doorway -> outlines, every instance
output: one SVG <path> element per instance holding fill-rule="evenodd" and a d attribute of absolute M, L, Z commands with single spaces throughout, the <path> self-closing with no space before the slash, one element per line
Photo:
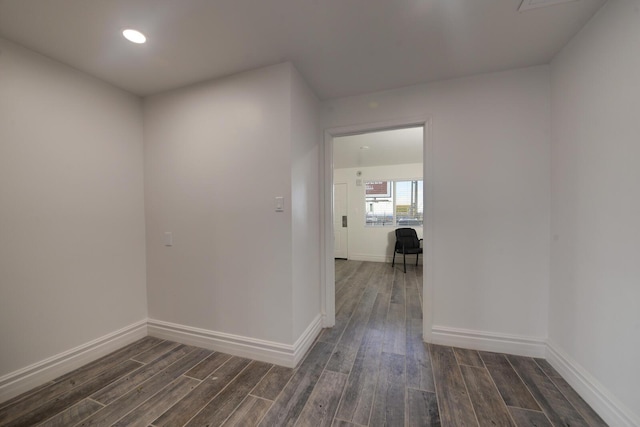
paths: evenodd
<path fill-rule="evenodd" d="M 424 190 L 421 196 L 424 210 L 423 238 L 425 242 L 423 262 L 424 266 L 423 283 L 422 282 L 424 315 L 423 322 L 423 338 L 429 341 L 432 324 L 432 278 L 431 259 L 433 251 L 432 226 L 432 202 L 431 177 L 432 169 L 431 164 L 430 119 L 422 118 L 414 120 L 402 120 L 366 125 L 359 125 L 328 129 L 324 133 L 323 204 L 323 249 L 322 256 L 323 260 L 322 297 L 323 327 L 332 327 L 335 323 L 335 268 L 336 246 L 340 251 L 343 241 L 338 242 L 339 234 L 335 228 L 342 228 L 342 215 L 338 215 L 337 208 L 341 209 L 340 202 L 334 201 L 334 193 L 343 191 L 333 186 L 345 183 L 334 181 L 335 158 L 333 153 L 340 138 L 371 133 L 418 127 L 422 129 L 422 178 L 424 182 Z M 346 258 L 351 259 L 352 249 L 349 242 L 353 240 L 349 235 L 355 227 L 364 228 L 366 219 L 365 203 L 360 207 L 350 203 L 352 197 L 347 188 L 347 211 L 352 213 L 346 218 L 347 253 Z M 357 171 L 353 171 L 353 179 L 356 184 L 359 177 Z M 360 188 L 364 196 L 364 180 L 360 179 Z M 400 178 L 412 179 L 417 177 L 407 175 Z M 359 218 L 363 224 L 355 223 Z M 383 257 L 375 261 L 386 261 Z M 396 208 L 394 215 L 401 211 Z M 392 216 L 395 225 L 397 218 Z M 363 152 L 358 155 L 363 158 Z M 389 228 L 384 233 L 389 234 Z"/>

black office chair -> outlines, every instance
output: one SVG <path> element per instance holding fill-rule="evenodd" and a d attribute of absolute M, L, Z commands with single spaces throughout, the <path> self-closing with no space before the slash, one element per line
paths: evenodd
<path fill-rule="evenodd" d="M 419 242 L 424 239 L 418 239 L 415 229 L 411 228 L 399 228 L 395 230 L 396 240 L 393 257 L 392 268 L 394 267 L 396 253 L 403 253 L 404 272 L 406 273 L 406 254 L 416 254 L 416 266 L 418 265 L 419 255 L 423 253 L 423 250 Z"/>

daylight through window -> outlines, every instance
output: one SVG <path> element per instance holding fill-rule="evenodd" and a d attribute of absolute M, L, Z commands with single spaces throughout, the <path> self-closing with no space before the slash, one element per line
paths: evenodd
<path fill-rule="evenodd" d="M 400 180 L 396 181 L 388 180 L 386 181 L 365 181 L 365 198 L 366 226 L 423 226 L 423 180 Z"/>

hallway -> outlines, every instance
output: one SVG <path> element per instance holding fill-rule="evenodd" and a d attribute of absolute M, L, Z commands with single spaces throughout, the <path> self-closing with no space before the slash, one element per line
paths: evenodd
<path fill-rule="evenodd" d="M 325 329 L 297 369 L 291 369 L 151 337 L 147 337 L 0 405 L 0 426 L 198 426 L 376 426 L 561 426 L 602 426 L 606 425 L 553 369 L 543 360 L 424 344 L 421 339 L 422 325 L 421 293 L 422 267 L 407 265 L 406 275 L 399 264 L 393 270 L 389 264 L 351 261 L 336 261 L 336 326 L 331 329 Z"/>

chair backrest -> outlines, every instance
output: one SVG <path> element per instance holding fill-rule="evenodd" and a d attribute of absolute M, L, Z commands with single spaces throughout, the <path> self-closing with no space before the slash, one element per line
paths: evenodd
<path fill-rule="evenodd" d="M 412 228 L 399 228 L 395 230 L 396 240 L 396 249 L 400 249 L 404 246 L 405 249 L 411 249 L 420 248 L 420 242 L 418 238 L 416 230 Z"/>

